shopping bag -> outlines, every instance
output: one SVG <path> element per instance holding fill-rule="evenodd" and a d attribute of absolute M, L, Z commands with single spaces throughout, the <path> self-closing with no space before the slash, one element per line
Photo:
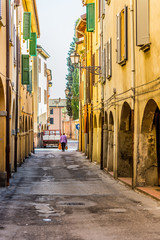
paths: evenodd
<path fill-rule="evenodd" d="M 62 149 L 61 144 L 60 142 L 58 148 L 60 151 Z"/>
<path fill-rule="evenodd" d="M 68 150 L 68 146 L 66 145 L 65 149 Z"/>

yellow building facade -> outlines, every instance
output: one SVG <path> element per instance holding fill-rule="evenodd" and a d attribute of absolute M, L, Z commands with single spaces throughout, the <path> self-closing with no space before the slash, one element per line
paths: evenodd
<path fill-rule="evenodd" d="M 38 37 L 40 36 L 40 32 L 37 11 L 36 2 L 35 0 L 27 1 L 16 1 L 11 0 L 7 1 L 1 1 L 0 22 L 1 51 L 0 62 L 0 117 L 0 156 L 1 154 L 0 163 L 0 186 L 4 186 L 9 185 L 9 179 L 11 176 L 12 172 L 16 171 L 18 166 L 22 163 L 27 156 L 33 152 L 33 93 L 29 91 L 26 85 L 22 85 L 22 66 L 21 55 L 29 52 L 27 45 L 29 45 L 23 38 L 23 13 L 26 11 L 31 12 L 31 27 L 32 31 L 36 32 Z M 30 64 L 32 67 L 32 57 L 30 57 Z"/>
<path fill-rule="evenodd" d="M 91 3 L 95 3 L 95 9 L 94 13 L 95 23 L 95 27 L 91 32 L 86 30 L 86 40 L 84 44 L 85 48 L 86 66 L 98 67 L 102 71 L 96 75 L 92 73 L 85 75 L 85 85 L 83 88 L 84 94 L 83 99 L 87 101 L 82 104 L 82 110 L 80 114 L 82 132 L 81 134 L 83 146 L 79 149 L 84 151 L 90 159 L 100 165 L 101 169 L 105 169 L 116 178 L 123 179 L 134 187 L 137 186 L 158 186 L 160 182 L 160 154 L 159 149 L 160 142 L 159 135 L 159 110 L 160 106 L 159 89 L 159 57 L 160 45 L 158 40 L 160 31 L 159 32 L 157 21 L 160 15 L 160 8 L 156 1 L 150 1 L 126 0 L 118 1 L 112 0 L 102 1 L 104 0 L 90 1 L 81 1 L 87 7 Z M 87 117 L 87 137 L 83 135 L 85 121 L 85 113 Z M 89 82 L 90 84 L 90 95 L 92 97 L 88 103 L 86 96 L 88 93 L 87 88 Z M 86 25 L 88 24 L 86 18 Z"/>

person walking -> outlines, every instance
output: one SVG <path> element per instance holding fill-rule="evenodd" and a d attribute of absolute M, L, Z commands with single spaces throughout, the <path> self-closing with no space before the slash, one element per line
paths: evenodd
<path fill-rule="evenodd" d="M 67 138 L 64 132 L 62 136 L 61 134 L 60 141 L 62 148 L 63 153 L 65 150 L 65 149 L 67 142 Z"/>

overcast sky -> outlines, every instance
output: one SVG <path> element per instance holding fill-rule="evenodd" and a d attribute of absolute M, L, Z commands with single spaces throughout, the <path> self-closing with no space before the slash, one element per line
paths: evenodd
<path fill-rule="evenodd" d="M 51 93 L 51 98 L 60 98 L 58 97 L 64 98 L 65 96 L 64 89 L 65 91 L 65 86 L 66 82 L 65 77 L 67 73 L 66 59 L 69 48 L 69 46 L 72 41 L 74 34 L 74 25 L 76 21 L 81 15 L 85 13 L 85 7 L 82 6 L 82 0 L 63 0 L 59 1 L 55 0 L 37 0 L 37 6 L 39 18 L 41 35 L 39 40 L 38 38 L 38 43 L 48 52 L 51 57 L 48 61 L 47 67 L 52 70 L 53 81 L 53 87 Z"/>

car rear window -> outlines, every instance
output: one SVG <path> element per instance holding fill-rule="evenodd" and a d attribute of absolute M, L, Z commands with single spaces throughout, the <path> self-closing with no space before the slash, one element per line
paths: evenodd
<path fill-rule="evenodd" d="M 60 131 L 56 131 L 56 135 L 60 135 Z"/>

